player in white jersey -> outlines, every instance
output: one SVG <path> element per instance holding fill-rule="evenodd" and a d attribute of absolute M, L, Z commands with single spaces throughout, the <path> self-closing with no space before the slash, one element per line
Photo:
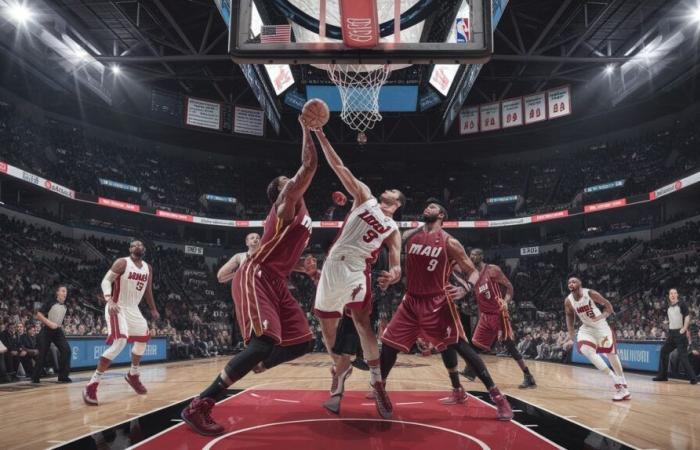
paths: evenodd
<path fill-rule="evenodd" d="M 574 335 L 574 323 L 576 314 L 581 322 L 576 338 L 578 350 L 597 368 L 612 377 L 616 391 L 613 397 L 613 402 L 631 399 L 620 360 L 616 352 L 616 341 L 614 333 L 608 324 L 606 320 L 613 312 L 612 304 L 597 292 L 591 289 L 583 288 L 581 282 L 578 278 L 573 277 L 568 280 L 568 287 L 571 293 L 564 301 L 568 334 L 568 340 L 565 344 L 565 348 L 569 348 L 573 345 Z M 613 367 L 613 373 L 599 354 L 605 354 Z M 601 311 L 598 305 L 603 305 L 603 311 Z"/>
<path fill-rule="evenodd" d="M 317 129 L 316 133 L 327 161 L 348 192 L 354 199 L 353 209 L 349 212 L 337 239 L 330 251 L 322 269 L 315 300 L 315 313 L 320 319 L 325 344 L 334 363 L 331 397 L 323 406 L 335 413 L 339 412 L 345 381 L 352 371 L 350 355 L 337 355 L 331 350 L 334 346 L 339 321 L 346 308 L 351 312 L 364 354 L 370 369 L 370 384 L 373 390 L 378 412 L 383 417 L 388 418 L 391 414 L 391 406 L 383 385 L 381 377 L 377 339 L 371 324 L 370 315 L 372 311 L 370 272 L 372 262 L 383 245 L 387 246 L 389 254 L 389 270 L 382 272 L 378 278 L 379 285 L 383 290 L 401 278 L 400 257 L 401 240 L 397 225 L 392 217 L 396 210 L 405 204 L 405 196 L 398 190 L 386 190 L 377 201 L 369 187 L 355 177 L 334 150 L 322 130 Z"/>
<path fill-rule="evenodd" d="M 83 400 L 90 405 L 97 405 L 97 388 L 102 376 L 111 363 L 121 352 L 129 342 L 133 342 L 131 354 L 131 368 L 125 376 L 126 382 L 139 394 L 146 394 L 147 390 L 140 381 L 139 372 L 140 360 L 146 349 L 146 344 L 150 337 L 148 325 L 139 308 L 139 304 L 144 296 L 150 308 L 152 320 L 157 320 L 160 316 L 156 308 L 152 291 L 153 270 L 143 259 L 146 249 L 142 242 L 135 240 L 130 243 L 129 251 L 130 256 L 116 260 L 102 281 L 101 286 L 104 298 L 107 304 L 105 310 L 105 318 L 108 324 L 108 333 L 107 344 L 112 344 L 103 353 L 99 361 L 95 372 L 83 391 Z"/>
<path fill-rule="evenodd" d="M 241 252 L 236 254 L 218 270 L 217 277 L 219 283 L 226 283 L 232 280 L 236 271 L 251 255 L 257 251 L 260 246 L 260 242 L 261 236 L 257 233 L 250 233 L 246 236 L 245 243 L 248 249 L 247 252 Z"/>

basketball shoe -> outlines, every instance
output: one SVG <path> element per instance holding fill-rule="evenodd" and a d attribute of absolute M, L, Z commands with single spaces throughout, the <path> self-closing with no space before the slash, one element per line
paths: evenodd
<path fill-rule="evenodd" d="M 96 395 L 98 386 L 99 383 L 90 383 L 83 388 L 82 397 L 85 403 L 89 405 L 98 405 L 98 400 Z"/>
<path fill-rule="evenodd" d="M 181 413 L 181 417 L 193 430 L 202 435 L 209 436 L 221 435 L 225 430 L 223 426 L 214 421 L 211 416 L 211 411 L 215 403 L 213 399 L 205 397 L 206 398 L 195 397 L 192 401 Z"/>
<path fill-rule="evenodd" d="M 462 404 L 466 403 L 467 399 L 467 395 L 462 386 L 458 388 L 454 388 L 451 393 L 450 397 L 441 400 L 440 402 L 445 405 L 449 405 Z"/>
<path fill-rule="evenodd" d="M 499 420 L 507 421 L 511 420 L 514 416 L 512 409 L 509 403 L 503 394 L 499 390 L 497 387 L 494 387 L 489 390 L 490 397 L 492 401 L 496 404 L 497 410 L 497 415 Z"/>
<path fill-rule="evenodd" d="M 127 373 L 124 378 L 129 385 L 134 389 L 134 391 L 141 395 L 143 395 L 148 392 L 144 385 L 140 382 L 140 376 L 137 374 L 132 375 Z"/>
<path fill-rule="evenodd" d="M 381 381 L 378 381 L 371 385 L 374 393 L 377 410 L 380 416 L 385 419 L 391 419 L 393 411 L 393 407 L 387 393 L 385 389 L 385 383 Z"/>

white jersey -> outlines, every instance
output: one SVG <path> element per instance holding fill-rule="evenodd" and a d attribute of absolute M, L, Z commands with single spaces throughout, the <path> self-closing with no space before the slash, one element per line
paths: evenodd
<path fill-rule="evenodd" d="M 605 319 L 599 319 L 603 315 L 595 302 L 591 298 L 589 294 L 589 289 L 585 288 L 581 288 L 582 295 L 577 301 L 575 298 L 573 293 L 569 294 L 566 300 L 571 304 L 583 325 L 597 327 L 607 326 L 607 323 Z"/>
<path fill-rule="evenodd" d="M 329 257 L 344 256 L 366 260 L 371 260 L 376 254 L 382 245 L 384 240 L 393 232 L 399 229 L 393 218 L 385 216 L 379 206 L 377 199 L 373 197 L 357 207 L 349 213 L 337 239 L 329 253 Z"/>
<path fill-rule="evenodd" d="M 130 257 L 126 257 L 126 267 L 125 272 L 116 279 L 113 286 L 113 301 L 121 306 L 127 307 L 138 307 L 146 289 L 151 274 L 149 265 L 143 260 L 141 268 L 137 267 Z"/>

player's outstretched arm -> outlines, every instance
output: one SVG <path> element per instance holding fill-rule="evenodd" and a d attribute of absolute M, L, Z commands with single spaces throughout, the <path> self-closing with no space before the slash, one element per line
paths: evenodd
<path fill-rule="evenodd" d="M 478 282 L 479 274 L 471 260 L 466 254 L 465 250 L 461 243 L 453 237 L 448 237 L 446 244 L 448 258 L 457 264 L 467 276 L 467 283 L 472 287 Z"/>
<path fill-rule="evenodd" d="M 277 205 L 278 209 L 277 213 L 280 218 L 285 219 L 289 219 L 293 218 L 296 211 L 296 205 L 303 196 L 308 188 L 316 171 L 318 163 L 317 150 L 310 133 L 310 129 L 304 124 L 301 117 L 298 118 L 301 125 L 303 133 L 302 152 L 302 164 L 295 175 L 288 182 L 278 196 Z"/>
<path fill-rule="evenodd" d="M 614 313 L 614 310 L 611 302 L 606 299 L 600 294 L 596 291 L 592 290 L 589 290 L 589 295 L 594 302 L 598 304 L 603 305 L 604 309 L 603 314 L 603 319 L 605 319 Z"/>
<path fill-rule="evenodd" d="M 359 205 L 371 198 L 372 194 L 368 186 L 356 178 L 348 168 L 344 164 L 342 160 L 337 154 L 325 135 L 322 129 L 315 131 L 321 145 L 322 150 L 327 161 L 340 180 L 344 187 L 355 200 L 355 206 Z"/>
<path fill-rule="evenodd" d="M 127 263 L 125 258 L 120 258 L 115 261 L 110 269 L 106 274 L 101 283 L 101 288 L 104 299 L 107 303 L 108 310 L 110 314 L 117 314 L 119 311 L 119 306 L 112 301 L 112 285 L 117 278 L 125 272 Z"/>
<path fill-rule="evenodd" d="M 219 283 L 226 283 L 232 280 L 234 276 L 236 271 L 240 265 L 240 254 L 236 254 L 221 267 L 217 273 L 217 279 Z"/>
<path fill-rule="evenodd" d="M 495 281 L 501 285 L 506 287 L 506 294 L 504 300 L 505 304 L 507 304 L 513 299 L 514 289 L 512 284 L 502 271 L 501 268 L 495 265 L 492 265 L 493 274 L 492 275 Z"/>
<path fill-rule="evenodd" d="M 154 277 L 153 268 L 149 264 L 149 272 L 150 276 L 149 277 L 144 295 L 149 306 L 151 313 L 152 319 L 156 320 L 160 318 L 159 312 L 157 310 L 153 294 L 152 287 L 152 281 Z"/>
<path fill-rule="evenodd" d="M 389 271 L 382 271 L 377 279 L 379 287 L 383 290 L 386 290 L 389 285 L 397 283 L 401 277 L 401 236 L 399 230 L 395 230 L 386 238 L 385 243 L 388 249 L 389 267 L 390 267 Z"/>

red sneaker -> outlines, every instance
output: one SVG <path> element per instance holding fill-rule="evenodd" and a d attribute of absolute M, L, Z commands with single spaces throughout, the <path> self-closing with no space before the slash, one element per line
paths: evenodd
<path fill-rule="evenodd" d="M 496 404 L 497 408 L 497 415 L 499 420 L 507 421 L 511 420 L 514 416 L 512 409 L 509 403 L 503 394 L 499 391 L 496 386 L 489 391 L 491 399 Z"/>
<path fill-rule="evenodd" d="M 84 402 L 88 405 L 94 405 L 94 406 L 98 405 L 98 402 L 96 394 L 99 383 L 91 383 L 87 385 L 83 390 L 82 395 Z"/>
<path fill-rule="evenodd" d="M 440 400 L 441 403 L 445 405 L 449 405 L 462 404 L 466 403 L 467 399 L 467 395 L 462 386 L 458 388 L 454 388 L 451 393 L 450 397 Z"/>
<path fill-rule="evenodd" d="M 379 414 L 382 418 L 387 419 L 391 419 L 393 411 L 393 407 L 386 391 L 384 382 L 379 381 L 370 386 L 373 390 L 375 398 L 376 407 Z"/>
<path fill-rule="evenodd" d="M 127 373 L 124 377 L 126 381 L 138 394 L 143 395 L 148 392 L 144 385 L 140 381 L 140 377 L 138 374 L 134 375 Z"/>
<path fill-rule="evenodd" d="M 220 435 L 225 431 L 224 427 L 219 424 L 212 419 L 210 414 L 215 402 L 210 398 L 205 398 L 195 397 L 192 401 L 181 413 L 181 417 L 193 430 L 202 435 L 211 436 Z"/>

